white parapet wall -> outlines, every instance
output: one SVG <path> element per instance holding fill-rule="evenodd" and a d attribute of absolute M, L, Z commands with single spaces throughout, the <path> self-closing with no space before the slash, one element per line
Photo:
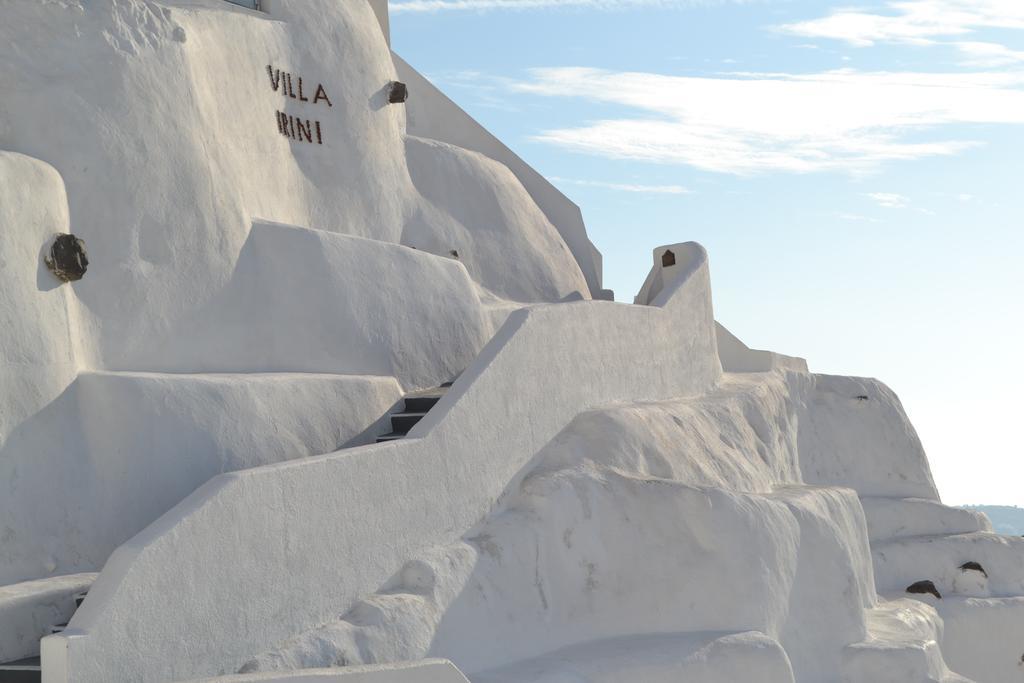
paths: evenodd
<path fill-rule="evenodd" d="M 808 367 L 805 359 L 783 355 L 774 352 L 751 349 L 722 325 L 716 322 L 716 335 L 719 355 L 724 371 L 741 373 L 750 372 L 768 372 L 774 370 L 790 370 L 807 373 Z M 686 248 L 681 244 L 659 246 L 654 250 L 652 267 L 633 303 L 640 305 L 651 305 L 657 300 L 666 285 L 674 281 L 679 271 L 685 268 Z"/>
<path fill-rule="evenodd" d="M 12 485 L 0 499 L 0 514 L 8 539 L 0 556 L 0 578 L 10 583 L 22 577 L 99 570 L 110 553 L 212 477 L 222 473 L 333 451 L 342 446 L 373 441 L 372 428 L 401 398 L 402 388 L 390 377 L 289 374 L 196 375 L 178 374 L 83 372 L 62 396 L 58 418 L 48 414 L 21 427 L 32 444 L 49 432 L 62 447 L 34 449 L 16 443 L 3 450 L 0 471 Z"/>
<path fill-rule="evenodd" d="M 721 324 L 716 322 L 716 329 L 719 355 L 725 372 L 765 372 L 778 369 L 789 370 L 807 373 L 808 369 L 806 360 L 801 358 L 788 356 L 770 351 L 751 349 Z"/>
<path fill-rule="evenodd" d="M 544 306 L 516 311 L 441 402 L 404 440 L 216 477 L 120 549 L 112 557 L 67 632 L 43 640 L 44 680 L 49 683 L 125 680 L 165 682 L 233 669 L 288 637 L 345 613 L 361 596 L 378 590 L 416 551 L 453 541 L 488 514 L 506 487 L 538 451 L 581 411 L 625 400 L 656 400 L 703 393 L 720 379 L 706 252 L 690 243 L 686 254 L 689 265 L 651 308 L 592 301 Z M 169 609 L 187 596 L 188 609 Z"/>

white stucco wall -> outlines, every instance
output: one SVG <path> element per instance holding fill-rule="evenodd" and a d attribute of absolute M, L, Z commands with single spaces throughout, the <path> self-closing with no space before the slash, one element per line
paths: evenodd
<path fill-rule="evenodd" d="M 604 302 L 581 302 L 516 311 L 442 401 L 410 434 L 410 439 L 216 477 L 113 555 L 67 632 L 43 640 L 44 681 L 97 681 L 128 677 L 144 681 L 167 681 L 234 667 L 285 638 L 344 612 L 362 595 L 375 591 L 417 550 L 452 541 L 485 516 L 515 474 L 577 413 L 595 406 L 625 400 L 653 400 L 705 392 L 719 377 L 706 253 L 698 245 L 689 245 L 691 269 L 665 291 L 662 306 L 636 307 Z M 186 612 L 165 610 L 167 595 L 188 590 L 193 608 Z"/>
<path fill-rule="evenodd" d="M 640 305 L 652 305 L 664 289 L 668 285 L 674 280 L 679 271 L 686 268 L 686 261 L 688 253 L 683 244 L 662 245 L 653 250 L 653 262 L 652 267 L 639 292 L 634 298 L 634 303 Z M 675 258 L 675 262 L 667 266 L 663 264 L 663 256 L 670 250 Z"/>
<path fill-rule="evenodd" d="M 184 331 L 192 316 L 208 307 L 228 286 L 254 220 L 267 220 L 394 243 L 449 242 L 453 209 L 422 197 L 411 180 L 405 149 L 406 108 L 386 104 L 387 86 L 398 77 L 374 8 L 367 1 L 273 0 L 262 13 L 218 0 L 106 0 L 86 3 L 41 3 L 36 0 L 11 0 L 0 6 L 0 89 L 10 95 L 0 100 L 0 149 L 19 152 L 50 163 L 65 179 L 73 231 L 87 242 L 93 263 L 88 276 L 74 286 L 84 321 L 77 330 L 95 350 L 99 368 L 154 371 L 189 358 L 160 342 Z M 588 286 L 573 257 L 563 250 L 509 251 L 478 266 L 505 272 L 489 282 L 515 282 L 517 299 L 554 302 Z M 518 217 L 543 214 L 524 192 L 516 205 L 502 205 L 484 223 L 490 232 L 519 235 Z M 278 111 L 321 125 L 322 139 L 306 143 L 279 133 Z M 290 76 L 292 98 L 272 86 L 277 69 Z M 409 339 L 396 355 L 415 348 L 418 339 Z M 329 97 L 314 103 L 315 95 L 320 83 Z M 555 228 L 547 224 L 548 238 L 561 240 Z M 484 191 L 501 192 L 480 178 Z M 480 226 L 459 226 L 474 233 Z M 531 277 L 513 277 L 521 269 Z"/>
<path fill-rule="evenodd" d="M 395 67 L 400 79 L 410 86 L 410 99 L 406 106 L 408 115 L 407 126 L 411 135 L 440 141 L 482 154 L 509 168 L 558 231 L 581 269 L 593 298 L 612 299 L 612 293 L 602 289 L 602 257 L 587 236 L 580 209 L 547 180 L 446 96 L 398 55 L 393 55 Z"/>
<path fill-rule="evenodd" d="M 1022 677 L 1022 659 L 1021 626 L 1024 622 L 1024 597 L 994 598 L 977 598 L 953 596 L 945 598 L 937 607 L 944 624 L 944 631 L 941 643 L 946 660 L 954 670 L 983 683 L 1018 683 Z"/>
<path fill-rule="evenodd" d="M 61 3 L 13 0 L 0 6 L 0 90 L 0 151 L 0 176 L 0 541 L 0 585 L 101 567 L 111 551 L 216 473 L 326 452 L 347 445 L 395 403 L 398 391 L 438 385 L 463 371 L 495 330 L 477 297 L 482 283 L 495 311 L 513 307 L 494 297 L 554 302 L 588 289 L 578 265 L 543 212 L 504 166 L 474 153 L 419 140 L 409 165 L 404 108 L 384 105 L 385 88 L 396 76 L 386 41 L 386 3 L 268 0 L 260 13 L 218 0 L 137 0 Z M 84 281 L 62 286 L 41 263 L 54 235 L 71 231 L 85 239 L 92 263 Z M 307 97 L 322 82 L 332 102 L 301 103 L 272 88 L 268 64 L 305 79 Z M 314 145 L 283 137 L 276 127 L 276 110 L 320 121 L 323 138 Z M 457 171 L 470 194 L 421 194 L 410 176 Z M 198 375 L 204 373 L 276 373 L 275 377 Z M 304 229 L 273 224 L 273 219 L 310 226 Z M 20 637 L 30 632 L 4 618 Z M 460 249 L 461 264 L 446 255 Z"/>
<path fill-rule="evenodd" d="M 397 77 L 378 19 L 386 19 L 386 3 L 269 0 L 261 13 L 219 0 L 135 0 L 64 3 L 12 0 L 0 5 L 0 90 L 0 151 L 0 175 L 0 538 L 0 584 L 101 567 L 108 552 L 210 476 L 227 469 L 211 451 L 195 451 L 203 465 L 169 454 L 161 472 L 175 484 L 152 496 L 157 480 L 145 476 L 159 455 L 210 436 L 197 425 L 168 435 L 155 417 L 132 422 L 107 416 L 74 384 L 79 372 L 290 373 L 394 376 L 406 390 L 437 385 L 463 371 L 493 333 L 493 322 L 481 311 L 477 283 L 525 301 L 557 301 L 588 286 L 554 226 L 506 168 L 473 153 L 421 144 L 412 169 L 407 156 L 404 107 L 384 105 L 385 87 Z M 61 286 L 41 263 L 55 234 L 70 231 L 85 239 L 92 265 L 83 281 Z M 249 466 L 338 448 L 326 440 L 326 410 L 315 409 L 308 442 L 283 457 L 273 436 L 239 459 Z M 473 176 L 473 194 L 423 197 L 410 176 L 441 172 L 452 161 Z M 267 63 L 304 79 L 307 100 L 322 83 L 332 102 L 301 102 L 273 89 Z M 324 144 L 299 143 L 278 133 L 276 111 L 320 121 Z M 266 434 L 277 419 L 290 428 L 291 409 L 309 408 L 308 395 L 275 413 L 272 404 L 253 399 L 252 436 Z M 334 414 L 334 428 L 363 427 L 380 404 L 374 399 L 353 414 Z M 95 419 L 112 420 L 83 435 L 83 400 Z M 333 389 L 320 397 L 342 409 Z M 463 265 L 446 255 L 460 248 Z M 100 442 L 116 451 L 89 450 Z"/>
<path fill-rule="evenodd" d="M 538 454 L 521 484 L 512 484 L 501 508 L 464 540 L 478 551 L 472 571 L 447 593 L 456 595 L 428 639 L 431 655 L 450 658 L 472 677 L 481 669 L 528 659 L 564 646 L 651 633 L 761 631 L 783 643 L 800 681 L 827 681 L 839 668 L 844 646 L 865 638 L 863 610 L 873 605 L 875 593 L 866 527 L 858 499 L 853 490 L 802 486 L 796 441 L 807 382 L 777 372 L 725 377 L 715 390 L 692 398 L 620 405 L 580 414 Z M 293 651 L 313 651 L 308 641 L 289 643 Z M 401 622 L 389 612 L 386 623 Z"/>
<path fill-rule="evenodd" d="M 644 637 L 628 637 L 581 644 L 556 651 L 535 659 L 473 676 L 473 683 L 578 683 L 724 683 L 754 682 L 759 683 L 794 683 L 794 675 L 785 652 L 778 642 L 758 632 L 725 634 L 705 633 L 652 634 Z"/>
<path fill-rule="evenodd" d="M 402 389 L 393 378 L 302 374 L 201 375 L 98 372 L 82 374 L 53 405 L 53 415 L 45 412 L 19 427 L 15 443 L 4 448 L 0 462 L 0 479 L 8 489 L 0 499 L 3 551 L 0 555 L 0 585 L 53 574 L 100 570 L 114 550 L 212 477 L 221 473 L 334 451 L 341 446 L 371 442 L 376 433 L 365 433 L 401 399 Z"/>
<path fill-rule="evenodd" d="M 43 410 L 58 398 L 73 380 L 78 370 L 81 340 L 77 327 L 77 311 L 73 285 L 62 285 L 45 267 L 43 260 L 56 234 L 68 232 L 69 220 L 64 185 L 56 171 L 45 163 L 17 154 L 0 152 L 0 328 L 3 332 L 3 342 L 0 346 L 0 452 L 17 447 L 21 438 L 17 429 L 22 422 Z M 0 480 L 0 493 L 10 495 L 15 482 L 6 477 Z"/>
<path fill-rule="evenodd" d="M 393 376 L 407 389 L 434 387 L 452 379 L 470 363 L 494 332 L 483 314 L 473 283 L 461 262 L 396 244 L 335 233 L 259 221 L 252 227 L 228 282 L 218 294 L 181 320 L 179 333 L 155 343 L 151 350 L 157 370 L 172 372 L 296 372 Z"/>
<path fill-rule="evenodd" d="M 810 424 L 820 398 L 812 375 L 779 371 L 725 375 L 714 389 L 689 398 L 621 403 L 582 413 L 547 444 L 509 484 L 492 514 L 456 542 L 419 552 L 378 591 L 364 595 L 344 616 L 291 637 L 245 664 L 246 670 L 281 670 L 339 662 L 400 661 L 432 656 L 448 657 L 475 680 L 480 669 L 509 664 L 510 671 L 531 670 L 537 656 L 558 671 L 552 649 L 566 647 L 597 652 L 608 638 L 638 638 L 653 632 L 761 630 L 781 642 L 801 681 L 839 680 L 846 647 L 864 641 L 889 643 L 899 623 L 880 633 L 865 635 L 865 612 L 873 610 L 875 587 L 866 525 L 858 496 L 851 490 L 803 483 L 798 446 L 801 428 Z M 885 442 L 885 435 L 908 420 L 899 410 L 872 412 L 870 421 L 852 404 L 845 409 L 860 420 L 862 450 L 881 453 L 899 471 L 918 461 L 914 441 Z M 930 503 L 908 517 L 933 519 L 935 534 L 948 511 Z M 623 660 L 622 680 L 641 680 L 642 663 Z M 885 655 L 866 663 L 858 654 L 857 671 L 884 671 Z M 753 674 L 733 680 L 760 680 Z"/>
<path fill-rule="evenodd" d="M 405 142 L 411 180 L 424 199 L 432 204 L 432 210 L 425 209 L 421 217 L 437 225 L 447 224 L 447 229 L 430 232 L 417 229 L 413 220 L 403 240 L 406 244 L 430 252 L 448 255 L 454 250 L 476 282 L 507 299 L 528 302 L 540 295 L 547 300 L 555 301 L 570 298 L 589 298 L 586 284 L 569 248 L 508 167 L 482 154 L 441 142 L 409 136 Z M 549 261 L 567 264 L 562 272 L 550 272 Z M 505 231 L 494 227 L 515 222 L 517 231 Z M 517 254 L 531 256 L 513 266 Z"/>
<path fill-rule="evenodd" d="M 801 358 L 787 356 L 769 351 L 751 349 L 722 325 L 716 322 L 716 331 L 719 356 L 725 371 L 741 373 L 746 372 L 765 372 L 777 369 L 790 370 L 801 372 L 808 372 L 807 362 Z"/>
<path fill-rule="evenodd" d="M 806 360 L 772 352 L 751 349 L 723 326 L 716 322 L 716 332 L 718 353 L 725 372 L 766 372 L 779 369 L 808 373 Z M 652 267 L 634 300 L 637 305 L 650 305 L 656 301 L 666 285 L 674 280 L 680 270 L 685 268 L 686 250 L 684 244 L 662 245 L 654 249 L 652 255 Z M 663 258 L 670 250 L 676 261 L 670 265 L 664 265 Z"/>
<path fill-rule="evenodd" d="M 849 487 L 866 497 L 918 498 L 935 501 L 939 499 L 924 449 L 896 394 L 881 382 L 872 379 L 818 375 L 811 375 L 812 386 L 801 422 L 799 445 L 803 478 L 806 483 Z"/>

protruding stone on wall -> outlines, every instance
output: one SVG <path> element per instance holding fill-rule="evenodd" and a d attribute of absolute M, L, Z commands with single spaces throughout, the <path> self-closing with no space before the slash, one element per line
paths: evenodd
<path fill-rule="evenodd" d="M 913 583 L 905 591 L 910 594 L 930 594 L 940 600 L 942 597 L 935 585 L 931 580 L 924 580 Z"/>
<path fill-rule="evenodd" d="M 58 236 L 51 247 L 49 254 L 45 260 L 46 265 L 56 277 L 64 282 L 79 281 L 87 271 L 89 263 L 84 241 L 71 234 L 63 234 Z"/>
<path fill-rule="evenodd" d="M 402 104 L 408 101 L 409 95 L 408 86 L 404 83 L 396 81 L 391 83 L 388 92 L 388 100 L 390 104 Z"/>

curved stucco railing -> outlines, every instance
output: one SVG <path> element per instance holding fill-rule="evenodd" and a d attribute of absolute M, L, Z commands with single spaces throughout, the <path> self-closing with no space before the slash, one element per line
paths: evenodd
<path fill-rule="evenodd" d="M 292 635 L 338 617 L 363 596 L 379 589 L 409 557 L 428 547 L 454 541 L 487 515 L 508 485 L 540 449 L 580 412 L 616 402 L 665 399 L 701 393 L 720 378 L 706 252 L 693 243 L 686 245 L 688 264 L 650 307 L 594 301 L 541 306 L 515 312 L 440 403 L 404 440 L 217 476 L 113 554 L 67 632 L 43 640 L 44 682 L 175 681 L 227 671 Z"/>

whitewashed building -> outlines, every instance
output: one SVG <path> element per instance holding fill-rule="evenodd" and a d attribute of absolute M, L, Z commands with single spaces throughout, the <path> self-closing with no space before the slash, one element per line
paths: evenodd
<path fill-rule="evenodd" d="M 645 682 L 1020 681 L 1024 641 L 1024 540 L 993 535 L 985 516 L 941 505 L 925 454 L 894 393 L 876 380 L 814 375 L 802 359 L 749 348 L 714 320 L 708 254 L 693 242 L 657 247 L 646 283 L 632 305 L 612 302 L 578 207 L 390 50 L 385 0 L 3 0 L 0 8 L 0 683 L 168 683 L 203 679 L 391 683 Z"/>

